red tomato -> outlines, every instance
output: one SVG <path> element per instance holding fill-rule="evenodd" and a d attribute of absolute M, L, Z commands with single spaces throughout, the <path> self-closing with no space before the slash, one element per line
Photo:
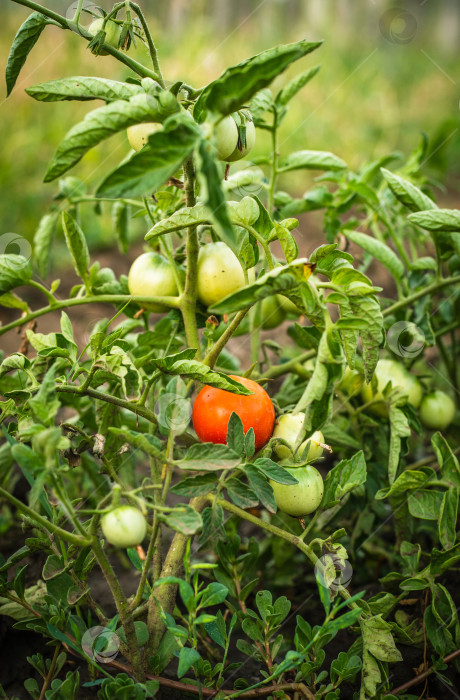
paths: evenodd
<path fill-rule="evenodd" d="M 227 427 L 232 412 L 236 413 L 242 421 L 245 433 L 252 427 L 255 434 L 255 446 L 257 451 L 267 443 L 273 433 L 275 418 L 275 411 L 270 398 L 265 390 L 253 380 L 244 377 L 229 375 L 234 379 L 241 383 L 254 393 L 248 396 L 239 395 L 217 388 L 206 386 L 200 391 L 194 403 L 192 416 L 194 429 L 202 442 L 226 443 Z"/>

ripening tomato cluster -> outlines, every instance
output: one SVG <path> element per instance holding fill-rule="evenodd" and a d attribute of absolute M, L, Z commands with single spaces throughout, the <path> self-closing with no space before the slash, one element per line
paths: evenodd
<path fill-rule="evenodd" d="M 392 359 L 381 359 L 378 364 L 375 371 L 375 383 L 365 384 L 363 376 L 359 371 L 346 369 L 344 377 L 337 387 L 349 396 L 359 393 L 364 403 L 372 402 L 369 406 L 369 411 L 381 417 L 388 417 L 388 408 L 383 392 L 390 381 L 393 389 L 398 388 L 402 389 L 408 398 L 408 402 L 419 411 L 420 420 L 425 427 L 435 430 L 444 430 L 452 423 L 455 413 L 455 404 L 448 394 L 440 390 L 436 390 L 424 395 L 422 385 L 418 378 L 409 372 L 403 365 Z"/>

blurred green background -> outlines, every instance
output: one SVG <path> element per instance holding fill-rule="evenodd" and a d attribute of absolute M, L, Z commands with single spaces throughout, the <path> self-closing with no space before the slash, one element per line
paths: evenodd
<path fill-rule="evenodd" d="M 460 5 L 457 0 L 399 3 L 370 0 L 200 0 L 140 0 L 150 22 L 167 81 L 182 79 L 198 87 L 218 76 L 224 68 L 271 46 L 305 38 L 309 40 L 325 39 L 323 47 L 294 66 L 276 82 L 280 86 L 299 71 L 321 63 L 321 73 L 295 98 L 281 135 L 281 151 L 308 149 L 330 150 L 345 159 L 354 168 L 375 157 L 397 149 L 407 153 L 415 148 L 423 131 L 430 137 L 430 152 L 426 165 L 428 175 L 442 183 L 449 200 L 456 196 L 460 175 L 459 85 Z M 31 239 L 40 217 L 46 212 L 56 191 L 56 184 L 42 184 L 46 165 L 64 134 L 93 107 L 88 103 L 38 104 L 23 92 L 26 86 L 54 78 L 75 75 L 97 75 L 119 79 L 127 78 L 129 71 L 112 57 L 93 57 L 82 37 L 48 26 L 28 59 L 12 95 L 1 102 L 0 159 L 0 212 L 3 232 L 14 232 Z M 92 190 L 108 169 L 125 157 L 129 149 L 125 135 L 118 135 L 90 152 L 71 173 L 82 178 Z M 16 30 L 31 11 L 8 0 L 1 0 L 0 52 L 4 67 Z M 45 5 L 71 17 L 72 5 L 65 0 L 45 0 Z M 110 240 L 109 222 L 102 220 L 102 230 L 86 232 L 89 236 Z M 301 194 L 313 176 L 299 173 L 293 185 Z M 143 45 L 132 52 L 137 60 L 148 61 Z M 257 152 L 264 150 L 266 134 L 259 134 Z M 97 3 L 108 11 L 113 3 L 101 0 Z"/>

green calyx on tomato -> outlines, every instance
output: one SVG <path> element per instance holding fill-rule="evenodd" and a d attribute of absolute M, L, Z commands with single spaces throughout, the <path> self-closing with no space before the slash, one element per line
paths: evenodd
<path fill-rule="evenodd" d="M 390 381 L 393 389 L 398 388 L 404 390 L 408 397 L 408 401 L 414 408 L 418 408 L 421 402 L 423 393 L 422 387 L 418 379 L 414 376 L 402 365 L 394 360 L 388 359 L 383 359 L 378 362 L 375 372 L 376 386 L 375 392 L 372 383 L 363 385 L 361 391 L 362 400 L 366 403 L 373 400 L 377 402 L 370 406 L 368 410 L 375 414 L 384 417 L 388 417 L 388 411 L 387 402 L 383 394 L 385 388 Z"/>
<path fill-rule="evenodd" d="M 102 30 L 105 34 L 102 42 L 117 49 L 118 49 L 121 32 L 121 28 L 119 24 L 111 20 L 107 21 L 104 28 L 103 26 L 104 22 L 104 18 L 101 17 L 94 20 L 88 28 L 88 31 L 95 39 Z M 93 40 L 90 44 L 91 50 L 98 55 L 108 55 L 108 51 L 99 49 L 100 43 Z"/>
<path fill-rule="evenodd" d="M 128 285 L 130 293 L 135 296 L 177 296 L 179 292 L 173 268 L 170 262 L 163 256 L 155 252 L 149 252 L 141 255 L 134 261 L 130 269 L 128 277 Z M 145 308 L 157 313 L 168 311 L 168 308 L 161 304 L 155 303 L 142 303 Z"/>
<path fill-rule="evenodd" d="M 311 436 L 303 441 L 305 416 L 303 413 L 287 413 L 279 418 L 273 432 L 273 438 L 278 438 L 282 440 L 287 444 L 280 443 L 275 445 L 274 450 L 278 457 L 283 460 L 292 459 L 294 455 L 304 461 L 315 461 L 321 458 L 323 451 L 324 438 L 321 431 L 315 431 Z M 308 444 L 308 450 L 305 454 L 305 452 Z"/>
<path fill-rule="evenodd" d="M 197 271 L 198 277 L 197 293 L 199 301 L 206 306 L 211 306 L 230 294 L 236 291 L 245 285 L 245 276 L 240 262 L 231 249 L 223 241 L 202 245 L 199 252 Z"/>
<path fill-rule="evenodd" d="M 270 484 L 272 488 L 277 506 L 281 511 L 294 517 L 301 517 L 311 513 L 317 509 L 322 501 L 324 490 L 323 480 L 320 474 L 316 468 L 310 465 L 298 467 L 289 467 L 282 465 L 288 472 L 297 479 L 298 483 L 290 485 L 282 484 L 270 480 Z"/>
<path fill-rule="evenodd" d="M 275 421 L 275 412 L 271 399 L 265 390 L 253 380 L 241 376 L 230 375 L 232 379 L 241 383 L 253 393 L 247 396 L 235 394 L 224 390 L 206 386 L 200 391 L 193 405 L 192 419 L 194 428 L 201 442 L 210 442 L 216 444 L 226 444 L 227 434 L 228 423 L 233 412 L 237 414 L 242 421 L 245 434 L 252 427 L 254 431 L 255 441 L 255 447 L 257 451 L 266 444 L 272 435 Z"/>
<path fill-rule="evenodd" d="M 453 421 L 455 414 L 455 404 L 448 394 L 440 390 L 436 390 L 424 396 L 421 403 L 419 413 L 421 421 L 425 427 L 435 430 L 445 430 Z"/>
<path fill-rule="evenodd" d="M 160 123 L 152 122 L 144 122 L 146 123 L 141 123 L 130 126 L 127 130 L 127 135 L 131 148 L 136 151 L 141 150 L 148 142 L 148 136 L 163 128 Z"/>
<path fill-rule="evenodd" d="M 147 530 L 147 525 L 146 520 L 142 512 L 133 506 L 125 505 L 118 507 L 103 515 L 101 519 L 101 526 L 104 536 L 109 543 L 117 547 L 124 548 L 133 547 L 141 544 L 145 538 Z"/>

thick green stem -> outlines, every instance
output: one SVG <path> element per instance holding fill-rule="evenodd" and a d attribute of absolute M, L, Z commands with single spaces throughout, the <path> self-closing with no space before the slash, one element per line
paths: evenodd
<path fill-rule="evenodd" d="M 212 368 L 214 367 L 221 352 L 229 340 L 248 312 L 250 308 L 237 312 L 227 328 L 208 353 L 202 362 Z"/>
<path fill-rule="evenodd" d="M 149 601 L 148 614 L 149 646 L 151 653 L 155 653 L 164 634 L 165 628 L 158 605 L 161 607 L 164 612 L 173 613 L 177 590 L 177 586 L 168 584 L 159 587 L 156 591 L 156 601 L 152 594 Z M 164 562 L 161 572 L 161 578 L 169 576 L 178 576 L 182 570 L 185 551 L 189 536 L 178 532 L 175 534 Z M 197 512 L 201 512 L 207 503 L 207 497 L 191 498 L 190 504 Z"/>
<path fill-rule="evenodd" d="M 266 371 L 263 376 L 268 379 L 273 379 L 286 373 L 290 372 L 296 365 L 304 362 L 307 360 L 316 356 L 316 350 L 309 350 L 293 358 L 293 359 L 281 364 L 273 366 Z"/>
<path fill-rule="evenodd" d="M 198 237 L 197 226 L 189 226 L 187 233 L 186 254 L 187 262 L 187 266 L 185 286 L 184 292 L 180 299 L 180 307 L 183 318 L 188 346 L 197 349 L 197 358 L 201 357 L 199 338 L 196 320 L 196 306 L 198 273 L 197 269 L 198 265 L 199 242 Z M 193 160 L 190 156 L 184 163 L 184 184 L 187 207 L 192 207 L 196 204 L 195 189 L 195 172 Z"/>
<path fill-rule="evenodd" d="M 153 423 L 157 423 L 157 419 L 154 413 L 148 409 L 137 404 L 90 388 L 88 388 L 83 392 L 80 387 L 67 385 L 56 385 L 56 391 L 59 393 L 68 393 L 84 395 L 113 404 L 130 411 L 140 416 Z"/>
<path fill-rule="evenodd" d="M 57 535 L 64 540 L 79 547 L 84 547 L 90 545 L 90 540 L 67 531 L 56 525 L 48 519 L 43 517 L 20 501 L 7 491 L 0 487 L 0 497 L 4 498 L 17 508 L 17 510 L 33 520 L 47 531 Z"/>
<path fill-rule="evenodd" d="M 122 590 L 117 577 L 99 542 L 97 535 L 92 542 L 92 548 L 97 561 L 110 589 L 112 595 L 125 633 L 130 658 L 136 678 L 140 681 L 144 680 L 144 674 L 139 646 L 137 640 L 134 622 L 129 610 L 129 604 Z"/>
<path fill-rule="evenodd" d="M 93 303 L 101 303 L 122 304 L 132 301 L 141 306 L 150 303 L 161 304 L 170 308 L 179 308 L 179 297 L 163 296 L 156 297 L 123 295 L 107 295 L 89 296 L 72 298 L 59 301 L 55 300 L 55 303 L 24 315 L 12 322 L 4 326 L 0 326 L 0 336 L 8 331 L 17 327 L 24 325 L 37 318 L 54 311 L 71 307 Z"/>

